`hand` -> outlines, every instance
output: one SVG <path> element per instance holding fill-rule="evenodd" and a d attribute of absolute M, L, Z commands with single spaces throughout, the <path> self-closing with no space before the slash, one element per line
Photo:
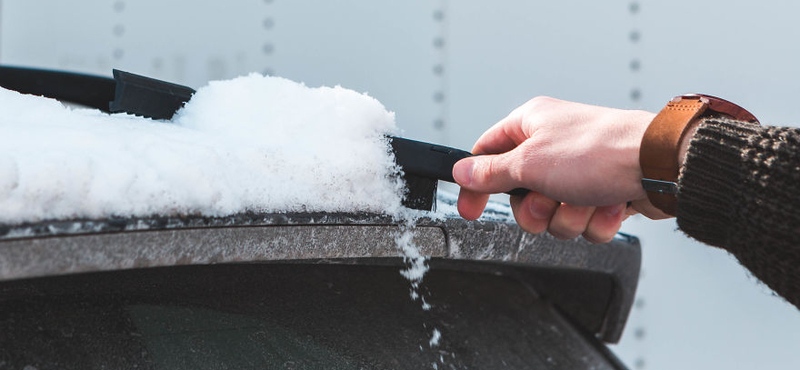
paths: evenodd
<path fill-rule="evenodd" d="M 487 154 L 461 160 L 454 166 L 453 176 L 461 188 L 458 204 L 459 213 L 466 219 L 477 219 L 485 207 L 489 194 L 503 192 L 520 187 L 530 189 L 530 193 L 523 197 L 511 196 L 511 206 L 518 224 L 528 232 L 537 233 L 547 230 L 556 237 L 566 239 L 582 235 L 592 242 L 605 242 L 614 237 L 626 215 L 637 212 L 654 219 L 670 217 L 650 204 L 641 185 L 642 176 L 638 158 L 641 139 L 649 123 L 655 115 L 650 112 L 607 108 L 564 101 L 546 97 L 537 97 L 522 105 L 488 130 L 479 138 L 472 150 L 475 154 Z M 625 207 L 627 201 L 632 201 L 632 210 Z"/>

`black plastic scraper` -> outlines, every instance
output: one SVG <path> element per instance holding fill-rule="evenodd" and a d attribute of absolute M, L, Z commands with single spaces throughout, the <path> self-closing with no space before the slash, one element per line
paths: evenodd
<path fill-rule="evenodd" d="M 68 72 L 4 66 L 0 66 L 0 86 L 22 92 L 90 106 L 111 113 L 127 113 L 155 119 L 170 119 L 191 97 L 195 92 L 193 88 L 113 69 L 113 79 L 109 78 Z M 407 189 L 403 202 L 406 207 L 423 210 L 433 210 L 435 206 L 437 184 L 439 180 L 454 182 L 452 175 L 453 164 L 462 159 L 473 155 L 469 152 L 444 146 L 397 137 L 389 136 L 392 151 L 401 170 Z M 507 193 L 514 195 L 523 195 L 529 191 L 525 189 L 514 189 Z"/>
<path fill-rule="evenodd" d="M 114 98 L 109 105 L 109 110 L 114 113 L 123 112 L 155 119 L 170 119 L 191 97 L 195 93 L 194 89 L 184 86 L 134 74 L 114 69 L 113 73 L 115 84 L 115 93 Z"/>

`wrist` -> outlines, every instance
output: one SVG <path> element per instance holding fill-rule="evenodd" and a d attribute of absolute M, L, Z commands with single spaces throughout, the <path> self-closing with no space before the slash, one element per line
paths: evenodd
<path fill-rule="evenodd" d="M 632 175 L 630 186 L 632 190 L 629 205 L 635 212 L 633 213 L 639 213 L 651 219 L 662 219 L 670 217 L 650 203 L 647 193 L 643 187 L 641 181 L 644 176 L 642 170 L 640 163 L 640 153 L 642 140 L 647 129 L 657 114 L 645 111 L 629 111 L 629 122 L 631 122 L 631 133 L 630 138 L 635 141 L 635 150 L 629 162 Z"/>
<path fill-rule="evenodd" d="M 698 118 L 689 123 L 679 145 L 677 161 L 679 168 L 682 168 L 685 162 L 687 151 L 688 153 L 688 148 L 699 126 L 703 119 Z"/>
<path fill-rule="evenodd" d="M 641 185 L 641 181 L 643 175 L 640 163 L 640 154 L 642 139 L 649 125 L 655 117 L 656 113 L 645 111 L 629 111 L 629 115 L 628 119 L 630 123 L 630 138 L 634 144 L 633 148 L 628 155 L 628 164 L 632 174 L 630 186 L 632 190 L 631 200 L 647 198 L 646 192 Z"/>
<path fill-rule="evenodd" d="M 692 139 L 703 117 L 719 116 L 757 123 L 755 117 L 743 108 L 722 99 L 707 95 L 687 94 L 672 99 L 656 116 L 645 131 L 640 149 L 640 162 L 643 174 L 642 185 L 647 192 L 647 196 L 651 203 L 665 213 L 673 216 L 677 214 L 678 177 Z"/>

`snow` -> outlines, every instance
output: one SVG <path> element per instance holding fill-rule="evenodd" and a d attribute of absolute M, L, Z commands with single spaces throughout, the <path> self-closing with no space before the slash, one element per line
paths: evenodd
<path fill-rule="evenodd" d="M 47 220 L 188 215 L 223 216 L 246 212 L 368 212 L 389 214 L 402 223 L 395 242 L 407 265 L 400 273 L 410 281 L 412 299 L 420 300 L 423 311 L 432 309 L 418 290 L 427 271 L 428 256 L 422 255 L 412 239 L 415 222 L 421 216 L 438 219 L 456 216 L 455 193 L 440 193 L 438 212 L 421 212 L 401 207 L 403 188 L 385 135 L 397 132 L 393 114 L 374 98 L 338 86 L 313 88 L 282 78 L 253 74 L 231 80 L 212 82 L 199 90 L 171 121 L 159 121 L 123 114 L 106 114 L 96 110 L 70 108 L 54 100 L 20 93 L 0 88 L 0 224 L 15 224 Z M 508 206 L 489 206 L 488 218 L 510 219 Z M 437 347 L 442 334 L 434 328 L 428 346 Z"/>
<path fill-rule="evenodd" d="M 122 114 L 108 115 L 96 110 L 69 108 L 54 100 L 0 89 L 0 223 L 11 224 L 56 219 L 103 218 L 111 216 L 194 215 L 221 216 L 244 212 L 361 211 L 398 215 L 401 210 L 402 185 L 393 173 L 397 170 L 384 135 L 397 131 L 393 114 L 374 98 L 338 86 L 313 88 L 286 79 L 253 74 L 231 80 L 212 82 L 199 90 L 170 123 Z"/>
<path fill-rule="evenodd" d="M 401 274 L 407 279 L 413 283 L 418 283 L 421 281 L 428 269 L 426 262 L 427 258 L 421 254 L 419 250 L 412 240 L 413 234 L 410 230 L 405 230 L 395 239 L 396 243 L 401 249 L 403 255 L 407 260 L 408 264 L 408 268 L 401 271 Z"/>
<path fill-rule="evenodd" d="M 431 347 L 435 347 L 439 345 L 439 342 L 441 338 L 441 332 L 436 328 L 433 329 L 431 340 L 430 338 L 429 345 Z"/>
<path fill-rule="evenodd" d="M 394 116 L 376 99 L 338 86 L 313 88 L 282 78 L 253 74 L 231 80 L 212 82 L 199 90 L 171 121 L 159 121 L 123 114 L 108 115 L 97 110 L 68 107 L 57 101 L 0 88 L 0 224 L 15 224 L 47 220 L 186 215 L 223 216 L 246 212 L 370 212 L 388 214 L 403 222 L 396 239 L 398 251 L 408 265 L 401 273 L 410 281 L 412 297 L 421 300 L 423 311 L 432 308 L 417 292 L 428 268 L 426 260 L 412 240 L 414 221 L 425 213 L 401 207 L 403 188 L 386 135 L 396 132 Z M 437 344 L 440 334 L 435 330 L 431 345 Z"/>

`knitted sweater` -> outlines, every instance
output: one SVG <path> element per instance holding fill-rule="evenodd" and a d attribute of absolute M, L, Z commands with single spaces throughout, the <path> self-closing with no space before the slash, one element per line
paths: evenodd
<path fill-rule="evenodd" d="M 760 126 L 726 119 L 708 119 L 700 125 L 688 148 L 686 160 L 679 179 L 677 221 L 680 229 L 693 238 L 729 251 L 755 276 L 792 304 L 800 309 L 800 128 Z"/>

